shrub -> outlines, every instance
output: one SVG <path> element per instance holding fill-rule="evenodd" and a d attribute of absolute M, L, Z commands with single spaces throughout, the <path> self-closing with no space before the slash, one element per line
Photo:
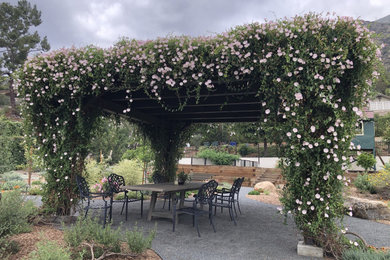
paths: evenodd
<path fill-rule="evenodd" d="M 98 219 L 87 218 L 83 221 L 80 217 L 73 226 L 69 228 L 65 228 L 64 235 L 64 239 L 67 244 L 75 250 L 73 253 L 78 254 L 86 247 L 81 243 L 86 242 L 93 242 L 97 245 L 94 248 L 95 257 L 101 256 L 106 249 L 112 252 L 120 252 L 120 237 L 121 237 L 119 228 L 115 230 L 111 228 L 111 226 L 109 223 L 104 229 L 102 226 L 97 220 Z M 87 254 L 90 254 L 90 248 L 87 249 Z"/>
<path fill-rule="evenodd" d="M 40 187 L 32 187 L 34 188 L 30 188 L 28 191 L 29 195 L 38 195 L 42 196 L 44 194 L 44 190 Z"/>
<path fill-rule="evenodd" d="M 15 234 L 30 231 L 30 225 L 28 220 L 38 212 L 34 205 L 32 201 L 24 201 L 24 200 L 19 191 L 11 191 L 9 192 L 2 193 L 2 198 L 0 201 L 0 238 L 9 234 Z"/>
<path fill-rule="evenodd" d="M 370 182 L 369 178 L 370 178 L 367 174 L 363 174 L 362 176 L 360 173 L 354 181 L 354 185 L 360 190 L 363 191 L 367 191 L 371 193 L 375 193 L 375 189 L 373 185 Z"/>
<path fill-rule="evenodd" d="M 138 161 L 134 160 L 128 160 L 126 159 L 121 161 L 117 164 L 112 167 L 112 172 L 113 172 L 124 177 L 126 185 L 134 185 L 141 184 L 142 180 L 143 172 L 141 164 Z"/>
<path fill-rule="evenodd" d="M 83 242 L 87 242 L 94 245 L 93 250 L 96 258 L 102 255 L 104 251 L 115 252 L 120 252 L 121 248 L 120 249 L 121 238 L 125 237 L 130 249 L 136 253 L 140 253 L 151 246 L 151 243 L 155 236 L 156 231 L 152 230 L 146 238 L 143 234 L 143 231 L 138 229 L 136 225 L 132 231 L 126 231 L 124 235 L 120 232 L 121 228 L 113 229 L 111 228 L 111 224 L 107 224 L 105 228 L 95 219 L 87 218 L 82 221 L 80 217 L 75 224 L 68 228 L 64 228 L 64 239 L 68 246 L 72 247 L 73 255 L 77 256 L 85 250 L 86 254 L 86 257 L 90 257 L 90 248 L 86 248 Z"/>
<path fill-rule="evenodd" d="M 147 249 L 152 247 L 151 246 L 152 242 L 155 236 L 156 232 L 155 230 L 152 230 L 146 238 L 144 235 L 143 230 L 138 228 L 136 224 L 133 230 L 127 231 L 126 233 L 126 237 L 127 243 L 131 251 L 138 254 L 141 253 Z"/>
<path fill-rule="evenodd" d="M 33 182 L 30 184 L 35 185 L 41 186 L 43 183 L 39 181 L 32 181 Z"/>
<path fill-rule="evenodd" d="M 240 146 L 239 144 L 238 151 L 241 156 L 245 156 L 249 154 L 254 153 L 258 150 L 252 147 L 247 144 L 241 144 Z"/>
<path fill-rule="evenodd" d="M 23 141 L 23 131 L 22 124 L 23 123 L 9 120 L 4 117 L 0 116 L 0 147 L 3 149 L 0 149 L 0 174 L 7 171 L 15 169 L 16 165 L 25 164 L 26 161 L 24 156 Z"/>
<path fill-rule="evenodd" d="M 369 250 L 357 249 L 351 249 L 347 250 L 343 253 L 342 258 L 344 260 L 363 260 L 361 259 L 368 260 L 385 260 L 390 259 L 390 252 L 385 252 Z"/>
<path fill-rule="evenodd" d="M 92 184 L 99 183 L 102 178 L 107 176 L 108 175 L 108 171 L 107 169 L 108 165 L 103 162 L 102 163 L 98 163 L 96 160 L 92 159 L 88 159 L 86 160 L 85 171 L 87 175 L 87 178 L 86 178 L 89 184 Z"/>
<path fill-rule="evenodd" d="M 215 163 L 217 165 L 231 165 L 234 161 L 239 159 L 239 157 L 240 156 L 231 154 L 224 152 L 218 152 L 214 150 L 206 148 L 207 149 L 200 149 L 202 150 L 198 152 L 197 157 L 201 158 L 205 158 L 209 159 Z"/>
<path fill-rule="evenodd" d="M 249 192 L 248 195 L 260 195 L 261 194 L 260 191 L 257 190 L 253 190 Z"/>
<path fill-rule="evenodd" d="M 41 241 L 37 243 L 37 249 L 29 254 L 28 259 L 33 260 L 71 260 L 71 254 L 69 250 L 60 246 L 59 244 L 53 241 L 45 240 L 47 241 Z"/>
<path fill-rule="evenodd" d="M 6 236 L 4 237 L 0 237 L 0 259 L 6 259 L 12 254 L 16 254 L 20 249 L 18 244 L 17 243 L 17 242 L 11 240 Z"/>
<path fill-rule="evenodd" d="M 370 153 L 362 152 L 357 158 L 357 165 L 362 167 L 364 168 L 366 172 L 376 164 L 376 161 L 374 155 Z"/>
<path fill-rule="evenodd" d="M 368 178 L 369 182 L 376 188 L 390 188 L 390 169 L 389 164 L 387 164 L 384 169 L 374 174 L 370 174 Z"/>

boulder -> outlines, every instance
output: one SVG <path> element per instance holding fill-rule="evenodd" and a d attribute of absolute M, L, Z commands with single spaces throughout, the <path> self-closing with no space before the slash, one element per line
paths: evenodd
<path fill-rule="evenodd" d="M 261 189 L 265 191 L 266 190 L 270 192 L 276 192 L 276 190 L 277 190 L 275 186 L 272 182 L 268 181 L 263 181 L 261 182 L 260 182 L 256 184 L 255 184 L 254 188 L 255 190 L 257 189 Z"/>
<path fill-rule="evenodd" d="M 384 202 L 380 201 L 372 200 L 350 196 L 345 199 L 344 203 L 344 207 L 348 210 L 352 207 L 352 212 L 354 217 L 365 219 L 376 220 L 390 220 L 390 210 Z"/>

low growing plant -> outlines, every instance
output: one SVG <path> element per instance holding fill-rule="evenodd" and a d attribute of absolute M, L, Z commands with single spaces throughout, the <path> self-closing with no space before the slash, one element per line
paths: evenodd
<path fill-rule="evenodd" d="M 370 174 L 368 177 L 369 182 L 376 188 L 390 188 L 390 169 L 389 167 L 385 167 L 384 169 L 374 174 Z"/>
<path fill-rule="evenodd" d="M 390 259 L 390 251 L 386 252 L 370 250 L 358 249 L 354 248 L 356 249 L 350 249 L 343 252 L 342 259 L 345 260 L 386 260 Z"/>
<path fill-rule="evenodd" d="M 6 237 L 0 237 L 0 259 L 7 259 L 10 255 L 15 254 L 20 250 L 19 245 L 14 241 L 9 239 L 8 236 L 4 236 Z"/>
<path fill-rule="evenodd" d="M 371 193 L 375 193 L 375 189 L 373 185 L 371 183 L 367 174 L 359 174 L 355 180 L 354 179 L 354 184 L 359 190 L 363 191 L 367 191 Z"/>
<path fill-rule="evenodd" d="M 134 185 L 141 184 L 142 180 L 143 172 L 142 168 L 141 163 L 136 160 L 128 160 L 126 159 L 121 161 L 117 164 L 112 167 L 112 172 L 119 175 L 123 176 L 125 180 L 126 185 Z"/>
<path fill-rule="evenodd" d="M 20 233 L 30 231 L 31 227 L 29 221 L 33 217 L 37 214 L 37 209 L 34 205 L 32 201 L 25 201 L 20 192 L 21 191 L 13 191 L 2 193 L 2 198 L 0 201 L 0 238 L 7 235 Z"/>
<path fill-rule="evenodd" d="M 71 260 L 71 252 L 66 248 L 61 247 L 59 244 L 53 241 L 48 240 L 44 240 L 37 243 L 37 249 L 29 254 L 28 259 L 31 260 Z"/>
<path fill-rule="evenodd" d="M 202 158 L 210 159 L 211 161 L 217 165 L 229 165 L 233 164 L 234 161 L 239 159 L 240 157 L 237 155 L 230 154 L 225 152 L 219 152 L 212 149 L 205 148 L 207 149 L 203 149 L 197 153 L 197 157 Z"/>
<path fill-rule="evenodd" d="M 253 190 L 249 192 L 248 195 L 260 195 L 261 193 L 257 190 Z"/>
<path fill-rule="evenodd" d="M 44 190 L 40 187 L 33 187 L 28 190 L 29 195 L 38 195 L 42 196 L 44 194 Z"/>
<path fill-rule="evenodd" d="M 136 224 L 133 229 L 126 232 L 126 240 L 129 247 L 131 251 L 138 254 L 141 253 L 147 249 L 151 248 L 151 245 L 154 238 L 156 234 L 156 230 L 152 230 L 149 234 L 149 235 L 145 237 L 143 230 L 138 228 Z"/>

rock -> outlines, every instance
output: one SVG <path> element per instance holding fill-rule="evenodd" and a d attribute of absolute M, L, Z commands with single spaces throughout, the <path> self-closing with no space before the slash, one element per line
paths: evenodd
<path fill-rule="evenodd" d="M 352 210 L 353 216 L 364 219 L 377 220 L 390 220 L 390 210 L 384 202 L 380 201 L 372 200 L 361 198 L 351 196 L 346 198 L 344 202 L 344 206 L 348 211 L 351 206 Z"/>
<path fill-rule="evenodd" d="M 276 192 L 276 188 L 274 184 L 272 182 L 268 181 L 262 181 L 264 182 L 260 182 L 256 184 L 255 184 L 254 188 L 255 190 L 257 189 L 261 189 L 265 191 L 266 190 L 270 192 Z"/>

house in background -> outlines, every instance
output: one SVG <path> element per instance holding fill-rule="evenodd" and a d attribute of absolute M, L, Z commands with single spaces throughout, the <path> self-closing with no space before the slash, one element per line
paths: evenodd
<path fill-rule="evenodd" d="M 365 118 L 363 120 L 361 124 L 356 130 L 356 135 L 352 140 L 355 146 L 361 145 L 360 146 L 362 151 L 363 151 L 371 153 L 375 156 L 376 156 L 375 145 L 375 131 L 374 116 L 374 112 L 372 111 L 364 111 Z"/>
<path fill-rule="evenodd" d="M 375 98 L 371 99 L 369 102 L 369 110 L 372 111 L 376 114 L 384 115 L 385 114 L 390 112 L 390 97 L 380 93 L 381 94 L 376 95 Z"/>

